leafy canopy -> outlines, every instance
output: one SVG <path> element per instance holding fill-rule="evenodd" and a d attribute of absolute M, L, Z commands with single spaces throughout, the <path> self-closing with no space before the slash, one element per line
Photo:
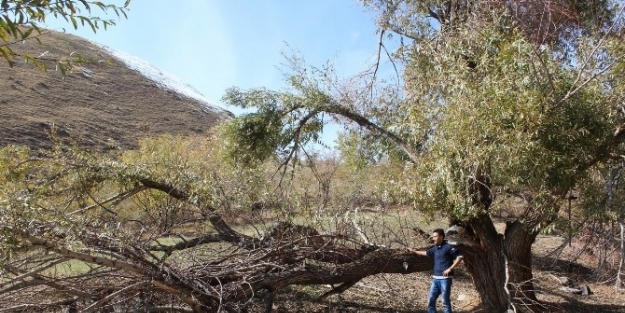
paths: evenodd
<path fill-rule="evenodd" d="M 332 72 L 306 67 L 300 58 L 291 63 L 292 74 L 287 80 L 293 89 L 284 91 L 230 89 L 224 99 L 230 104 L 259 109 L 232 122 L 232 142 L 242 148 L 232 155 L 263 159 L 271 155 L 277 149 L 289 155 L 301 147 L 300 132 L 313 137 L 321 131 L 319 121 L 330 116 L 337 122 L 358 126 L 349 128 L 343 141 L 344 155 L 350 155 L 355 165 L 386 160 L 406 164 L 405 176 L 388 187 L 412 194 L 419 207 L 427 211 L 441 211 L 457 217 L 476 215 L 483 208 L 476 200 L 477 181 L 488 182 L 490 191 L 522 196 L 540 220 L 549 219 L 558 209 L 557 201 L 569 190 L 578 186 L 587 176 L 589 168 L 621 154 L 619 129 L 625 120 L 620 105 L 623 101 L 623 45 L 620 35 L 623 24 L 623 10 L 619 2 L 605 1 L 592 7 L 573 1 L 527 2 L 525 7 L 509 6 L 517 2 L 465 1 L 363 1 L 370 7 L 380 10 L 380 27 L 383 32 L 393 32 L 404 40 L 392 58 L 403 70 L 403 86 L 399 88 L 370 81 L 375 75 L 369 72 L 349 80 L 337 80 Z M 553 28 L 549 27 L 539 36 L 534 33 L 544 25 L 529 13 L 551 12 Z"/>

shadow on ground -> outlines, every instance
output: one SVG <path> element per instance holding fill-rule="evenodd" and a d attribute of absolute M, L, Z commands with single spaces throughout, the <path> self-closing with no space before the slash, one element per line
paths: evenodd
<path fill-rule="evenodd" d="M 534 261 L 533 266 L 534 270 L 554 272 L 579 275 L 580 276 L 585 276 L 587 277 L 594 274 L 596 272 L 591 268 L 586 266 L 579 263 L 571 262 L 566 260 L 556 259 L 552 257 L 534 257 Z"/>

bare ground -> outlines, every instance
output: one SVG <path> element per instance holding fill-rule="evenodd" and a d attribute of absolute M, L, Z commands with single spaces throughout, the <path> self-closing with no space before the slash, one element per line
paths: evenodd
<path fill-rule="evenodd" d="M 614 282 L 607 279 L 615 274 L 614 270 L 604 269 L 598 270 L 596 261 L 591 254 L 583 254 L 572 262 L 570 258 L 579 254 L 575 244 L 565 246 L 562 236 L 538 236 L 533 248 L 534 262 L 534 282 L 539 303 L 532 307 L 535 312 L 551 312 L 555 313 L 576 312 L 616 313 L 625 311 L 625 288 L 615 289 Z M 411 274 L 384 274 L 367 277 L 340 295 L 334 295 L 322 300 L 317 299 L 333 287 L 329 285 L 303 286 L 295 285 L 284 288 L 278 292 L 272 307 L 272 312 L 284 313 L 289 312 L 333 313 L 361 312 L 366 313 L 382 312 L 387 313 L 425 313 L 428 293 L 431 278 L 428 273 L 419 272 Z M 478 295 L 473 286 L 472 279 L 462 266 L 457 271 L 452 291 L 452 300 L 455 313 L 492 313 L 481 309 Z M 561 290 L 562 285 L 558 279 L 566 276 L 575 286 L 588 285 L 593 293 L 587 296 L 570 294 Z M 255 294 L 248 302 L 248 313 L 266 312 L 266 292 Z M 414 211 L 405 211 L 412 219 L 406 222 L 415 223 Z M 116 305 L 110 312 L 125 312 Z M 376 222 L 383 222 L 380 216 L 376 215 Z M 559 253 L 554 253 L 560 247 L 565 248 Z M 504 224 L 500 223 L 496 226 L 501 230 Z M 382 211 L 381 215 L 389 215 Z"/>
<path fill-rule="evenodd" d="M 534 276 L 539 304 L 532 309 L 536 312 L 581 312 L 612 313 L 625 312 L 625 288 L 615 289 L 614 281 L 608 282 L 597 281 L 600 277 L 592 264 L 585 264 L 593 258 L 580 258 L 581 262 L 570 262 L 565 259 L 576 252 L 567 247 L 560 255 L 560 260 L 548 255 L 563 243 L 562 237 L 554 236 L 540 236 L 534 246 Z M 330 290 L 331 286 L 292 286 L 280 292 L 273 305 L 273 312 L 285 313 L 290 312 L 335 313 L 361 312 L 366 313 L 382 312 L 387 313 L 425 313 L 430 281 L 428 273 L 416 273 L 406 275 L 386 274 L 367 278 L 342 294 L 319 301 L 317 297 Z M 473 286 L 472 279 L 465 270 L 461 267 L 456 276 L 452 291 L 452 300 L 455 312 L 474 313 L 490 313 L 480 308 L 479 297 Z M 576 285 L 588 285 L 593 293 L 588 296 L 570 294 L 559 289 L 563 285 L 557 280 L 558 276 L 570 278 Z M 264 312 L 264 295 L 257 295 L 252 302 L 250 312 Z"/>

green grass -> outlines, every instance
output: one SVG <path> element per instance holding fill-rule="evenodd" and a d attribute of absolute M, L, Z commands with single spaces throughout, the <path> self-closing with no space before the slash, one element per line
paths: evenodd
<path fill-rule="evenodd" d="M 42 272 L 41 274 L 49 277 L 56 278 L 74 276 L 84 274 L 96 269 L 100 268 L 100 266 L 92 264 L 77 260 L 68 260 Z"/>

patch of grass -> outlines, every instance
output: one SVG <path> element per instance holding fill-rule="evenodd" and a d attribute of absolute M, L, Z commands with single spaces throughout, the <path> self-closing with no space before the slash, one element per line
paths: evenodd
<path fill-rule="evenodd" d="M 92 264 L 77 260 L 68 260 L 68 261 L 58 264 L 53 267 L 42 272 L 43 275 L 55 278 L 68 277 L 82 274 L 87 273 L 96 269 L 100 268 L 100 266 Z"/>

